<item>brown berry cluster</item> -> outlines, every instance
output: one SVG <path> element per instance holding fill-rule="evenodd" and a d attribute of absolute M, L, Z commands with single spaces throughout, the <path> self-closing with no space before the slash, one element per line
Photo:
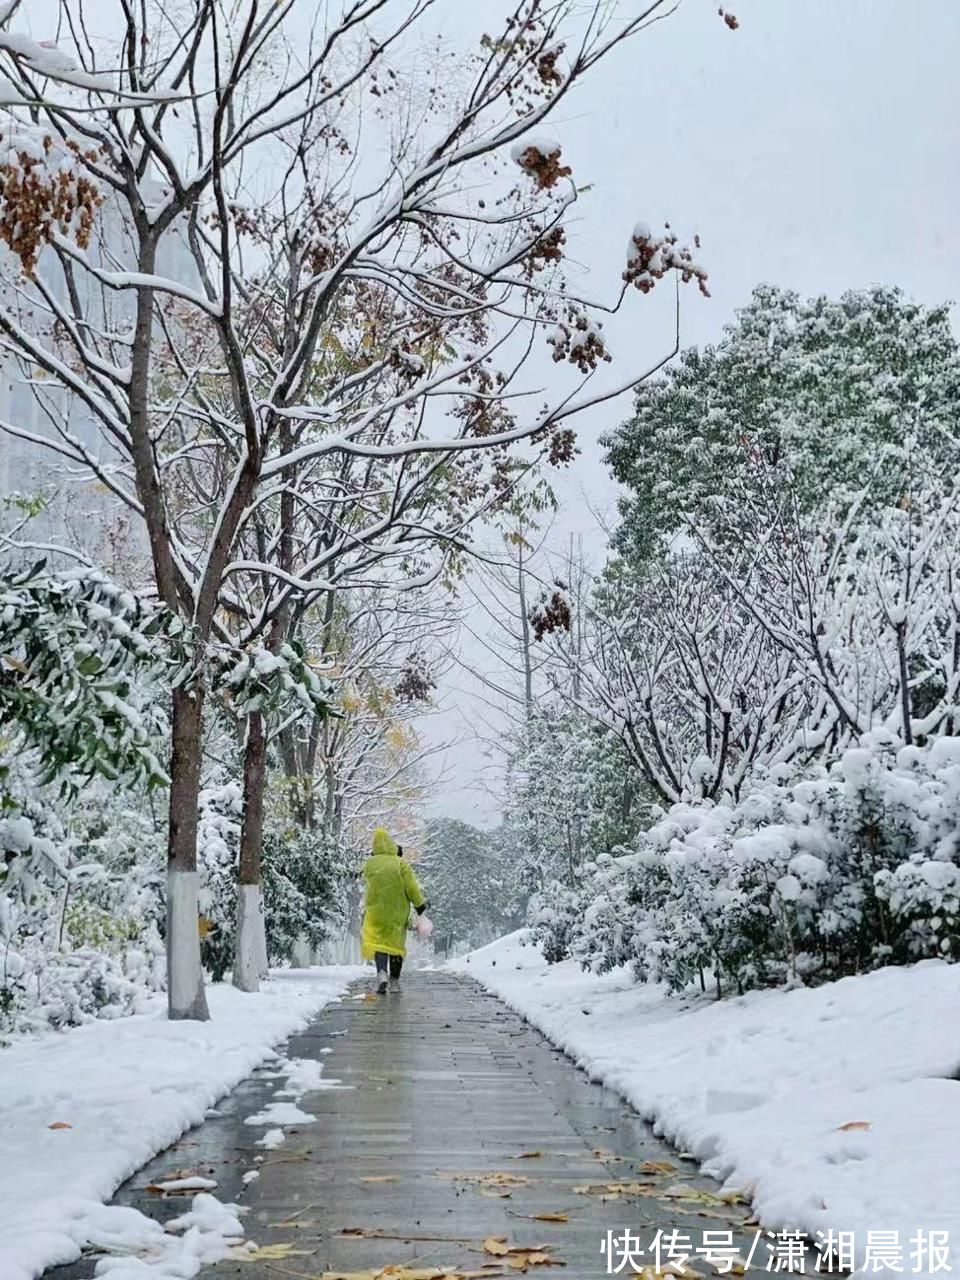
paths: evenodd
<path fill-rule="evenodd" d="M 591 372 L 602 362 L 610 363 L 611 357 L 606 348 L 600 323 L 592 320 L 586 313 L 571 307 L 566 320 L 561 320 L 546 340 L 552 348 L 552 360 L 557 363 L 566 361 L 574 365 L 584 374 Z"/>
<path fill-rule="evenodd" d="M 684 284 L 696 280 L 700 292 L 705 296 L 710 296 L 707 286 L 707 272 L 694 258 L 690 248 L 679 244 L 677 237 L 668 226 L 664 235 L 657 237 L 643 227 L 636 228 L 632 236 L 626 268 L 622 276 L 623 280 L 644 293 L 651 292 L 656 282 L 671 272 L 677 272 Z M 699 249 L 700 243 L 696 236 L 694 246 Z"/>
<path fill-rule="evenodd" d="M 413 655 L 400 674 L 393 691 L 398 701 L 408 703 L 426 703 L 430 701 L 432 691 L 436 688 L 436 681 L 425 665 L 421 655 Z"/>
<path fill-rule="evenodd" d="M 540 641 L 547 635 L 559 631 L 570 632 L 572 619 L 569 601 L 567 597 L 565 584 L 558 579 L 555 583 L 555 589 L 549 597 L 544 593 L 540 601 L 531 609 L 528 618 L 536 640 Z"/>
<path fill-rule="evenodd" d="M 549 265 L 559 263 L 563 257 L 563 248 L 565 241 L 565 229 L 561 226 L 557 226 L 536 240 L 526 257 L 524 264 L 524 272 L 527 279 L 531 279 L 536 272 L 545 268 Z"/>
<path fill-rule="evenodd" d="M 572 174 L 572 167 L 561 164 L 561 147 L 555 144 L 540 144 L 532 142 L 516 154 L 516 160 L 520 167 L 533 178 L 539 190 L 548 190 L 555 186 L 559 180 Z"/>

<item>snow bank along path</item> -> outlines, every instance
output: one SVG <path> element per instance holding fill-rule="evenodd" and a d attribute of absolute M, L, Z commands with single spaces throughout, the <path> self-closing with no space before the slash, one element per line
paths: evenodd
<path fill-rule="evenodd" d="M 211 1022 L 167 1022 L 161 1001 L 148 1013 L 20 1040 L 0 1051 L 0 1277 L 4 1280 L 32 1280 L 50 1265 L 74 1260 L 105 1213 L 138 1217 L 132 1210 L 100 1210 L 100 1203 L 155 1154 L 202 1120 L 206 1111 L 273 1053 L 273 1046 L 303 1026 L 318 1009 L 338 996 L 360 972 L 359 968 L 331 968 L 278 972 L 258 995 L 242 993 L 223 983 L 208 988 Z"/>
<path fill-rule="evenodd" d="M 932 961 L 905 968 L 889 968 L 815 988 L 758 992 L 722 1001 L 669 998 L 658 988 L 636 984 L 624 970 L 601 976 L 583 973 L 572 960 L 551 967 L 519 932 L 452 964 L 500 996 L 596 1078 L 620 1092 L 674 1145 L 697 1156 L 707 1172 L 749 1195 L 765 1228 L 852 1232 L 861 1266 L 869 1232 L 899 1232 L 905 1275 L 944 1274 L 922 1255 L 912 1257 L 911 1239 L 921 1231 L 948 1231 L 952 1274 L 960 1273 L 960 993 L 960 967 Z"/>

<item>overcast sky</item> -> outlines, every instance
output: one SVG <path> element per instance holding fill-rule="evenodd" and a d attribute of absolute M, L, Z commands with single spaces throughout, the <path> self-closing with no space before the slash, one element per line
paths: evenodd
<path fill-rule="evenodd" d="M 684 239 L 699 233 L 713 297 L 704 300 L 693 286 L 683 290 L 682 341 L 684 347 L 716 339 L 758 282 L 769 281 L 809 295 L 878 283 L 895 284 L 923 303 L 960 299 L 957 202 L 960 141 L 957 83 L 960 60 L 960 0 L 728 0 L 740 27 L 731 32 L 718 14 L 718 0 L 681 0 L 678 11 L 603 62 L 549 124 L 581 186 L 591 184 L 568 232 L 568 268 L 579 292 L 610 299 L 616 295 L 630 231 L 641 219 L 656 228 L 668 219 Z M 436 792 L 436 809 L 471 820 L 495 821 L 496 807 L 480 782 L 488 757 L 472 736 L 480 708 L 463 678 L 454 673 L 441 688 L 441 712 L 423 723 L 430 743 L 458 740 L 443 758 L 444 780 Z M 579 532 L 592 565 L 603 562 L 605 542 L 590 509 L 613 513 L 616 493 L 603 463 L 597 437 L 628 414 L 628 399 L 578 420 L 580 456 L 568 473 L 553 479 L 562 505 L 551 534 L 558 547 Z M 660 357 L 671 345 L 673 289 L 665 287 L 644 298 L 637 294 L 605 328 L 615 362 L 597 376 L 614 381 Z M 449 47 L 466 51 L 508 8 L 507 0 L 438 0 L 422 39 L 440 31 Z M 57 0 L 24 0 L 15 23 L 43 39 L 56 31 Z M 113 10 L 89 0 L 90 19 Z M 635 12 L 640 0 L 621 0 L 624 12 Z"/>
<path fill-rule="evenodd" d="M 615 55 L 549 125 L 581 183 L 592 183 L 569 239 L 570 256 L 580 264 L 579 289 L 610 297 L 623 266 L 629 230 L 641 219 L 655 227 L 668 219 L 681 235 L 700 234 L 713 297 L 703 300 L 692 286 L 683 291 L 682 345 L 714 340 L 758 282 L 769 281 L 809 295 L 880 283 L 898 285 L 920 302 L 960 299 L 958 212 L 960 149 L 960 0 L 729 0 L 741 26 L 730 32 L 710 0 L 684 0 L 676 14 Z M 437 797 L 438 810 L 469 820 L 492 822 L 496 808 L 478 783 L 486 758 L 470 732 L 478 707 L 461 678 L 452 676 L 442 691 L 445 710 L 425 727 L 430 740 L 457 735 Z M 597 436 L 625 416 L 630 403 L 622 401 L 579 422 L 580 458 L 557 486 L 562 506 L 553 531 L 558 545 L 579 530 L 594 564 L 603 560 L 604 541 L 587 506 L 612 510 L 616 494 L 603 464 Z M 605 326 L 618 371 L 652 359 L 670 347 L 672 293 L 666 289 L 640 298 Z M 495 5 L 447 0 L 445 33 L 451 41 L 470 38 L 479 15 L 492 28 Z"/>

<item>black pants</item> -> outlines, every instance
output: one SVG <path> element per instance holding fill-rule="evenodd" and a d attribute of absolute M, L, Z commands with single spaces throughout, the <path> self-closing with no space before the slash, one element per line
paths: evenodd
<path fill-rule="evenodd" d="M 384 952 L 375 952 L 375 962 L 378 973 L 387 973 L 389 961 L 389 973 L 391 978 L 398 979 L 401 973 L 403 962 L 403 957 L 396 955 L 389 955 Z"/>

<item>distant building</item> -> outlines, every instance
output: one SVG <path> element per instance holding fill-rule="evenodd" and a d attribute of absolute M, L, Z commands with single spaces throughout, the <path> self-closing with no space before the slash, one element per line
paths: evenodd
<path fill-rule="evenodd" d="M 0 529 L 11 530 L 38 499 L 44 503 L 44 510 L 30 516 L 19 537 L 26 541 L 71 546 L 112 567 L 127 555 L 143 560 L 148 549 L 142 523 L 95 475 L 44 445 L 27 441 L 0 430 Z M 13 353 L 0 351 L 0 419 L 39 437 L 58 438 L 55 424 L 59 424 L 110 473 L 123 461 L 92 411 L 81 398 L 52 383 L 38 368 L 29 368 Z M 82 311 L 90 325 L 133 333 L 134 296 L 101 288 L 82 270 L 75 275 Z M 110 269 L 135 267 L 133 237 L 117 203 L 107 200 L 102 207 L 88 256 Z M 156 273 L 190 284 L 197 283 L 197 271 L 184 237 L 170 232 L 163 239 Z M 65 303 L 68 289 L 57 256 L 50 249 L 41 254 L 39 272 L 60 302 Z M 37 334 L 50 325 L 48 314 L 41 304 L 37 309 Z M 0 266 L 12 267 L 12 255 L 0 246 Z M 4 270 L 0 290 L 10 291 L 12 271 Z M 23 282 L 24 295 L 29 295 L 30 284 Z"/>

